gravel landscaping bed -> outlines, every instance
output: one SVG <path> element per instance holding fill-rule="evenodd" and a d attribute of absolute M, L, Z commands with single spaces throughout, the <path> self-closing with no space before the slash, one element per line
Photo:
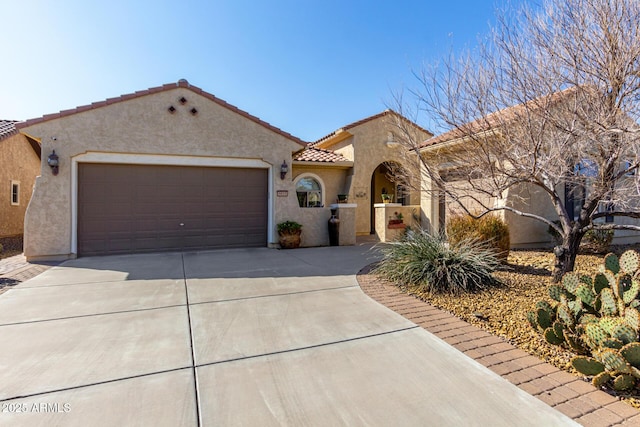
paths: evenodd
<path fill-rule="evenodd" d="M 526 319 L 526 313 L 532 310 L 536 302 L 542 299 L 548 300 L 547 288 L 552 282 L 551 272 L 554 264 L 553 254 L 549 251 L 511 251 L 506 268 L 493 274 L 503 283 L 503 286 L 476 293 L 457 296 L 445 295 L 431 295 L 417 294 L 408 289 L 406 291 L 425 301 L 491 333 L 504 338 L 514 345 L 543 360 L 559 368 L 580 376 L 569 364 L 574 354 L 559 347 L 548 344 L 540 335 L 533 331 Z M 575 271 L 587 274 L 595 272 L 604 255 L 585 255 L 578 255 Z M 635 389 L 633 393 L 621 393 L 617 395 L 633 406 L 640 409 L 640 390 Z M 617 247 L 612 252 L 620 253 L 630 247 Z M 639 251 L 640 246 L 631 247 Z"/>

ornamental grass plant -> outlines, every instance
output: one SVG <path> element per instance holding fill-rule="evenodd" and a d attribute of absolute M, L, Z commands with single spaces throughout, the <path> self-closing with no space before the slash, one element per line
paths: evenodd
<path fill-rule="evenodd" d="M 380 248 L 384 259 L 375 267 L 374 272 L 395 283 L 421 293 L 434 294 L 444 293 L 451 294 L 459 294 L 467 292 L 475 292 L 499 284 L 491 275 L 500 264 L 494 252 L 485 245 L 475 240 L 467 240 L 459 241 L 454 245 L 450 245 L 443 236 L 433 236 L 423 230 L 419 230 L 407 234 L 403 239 L 385 244 Z"/>

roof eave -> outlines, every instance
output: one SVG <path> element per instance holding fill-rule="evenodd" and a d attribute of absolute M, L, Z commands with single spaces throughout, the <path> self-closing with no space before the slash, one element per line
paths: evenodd
<path fill-rule="evenodd" d="M 313 161 L 295 160 L 292 162 L 294 166 L 299 166 L 322 167 L 326 167 L 344 169 L 352 168 L 354 165 L 354 161 L 327 162 L 319 161 Z"/>

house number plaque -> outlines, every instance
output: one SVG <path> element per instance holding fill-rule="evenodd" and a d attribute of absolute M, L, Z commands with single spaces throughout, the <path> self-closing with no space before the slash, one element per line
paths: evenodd
<path fill-rule="evenodd" d="M 277 190 L 277 197 L 287 197 L 288 195 L 288 190 Z"/>

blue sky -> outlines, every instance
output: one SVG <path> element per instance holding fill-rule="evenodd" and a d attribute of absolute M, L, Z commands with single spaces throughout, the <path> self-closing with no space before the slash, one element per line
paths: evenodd
<path fill-rule="evenodd" d="M 416 85 L 411 72 L 445 54 L 452 45 L 454 50 L 475 44 L 478 36 L 486 34 L 498 3 L 492 0 L 472 0 L 322 1 L 288 0 L 260 1 L 238 0 L 181 1 L 115 0 L 97 2 L 84 0 L 0 0 L 0 14 L 3 18 L 3 64 L 0 68 L 0 118 L 21 120 L 32 118 L 186 78 L 192 84 L 304 140 L 312 141 L 349 123 L 382 111 L 392 102 L 392 92 Z M 515 5 L 527 0 L 511 0 Z M 428 126 L 426 118 L 420 124 Z"/>

